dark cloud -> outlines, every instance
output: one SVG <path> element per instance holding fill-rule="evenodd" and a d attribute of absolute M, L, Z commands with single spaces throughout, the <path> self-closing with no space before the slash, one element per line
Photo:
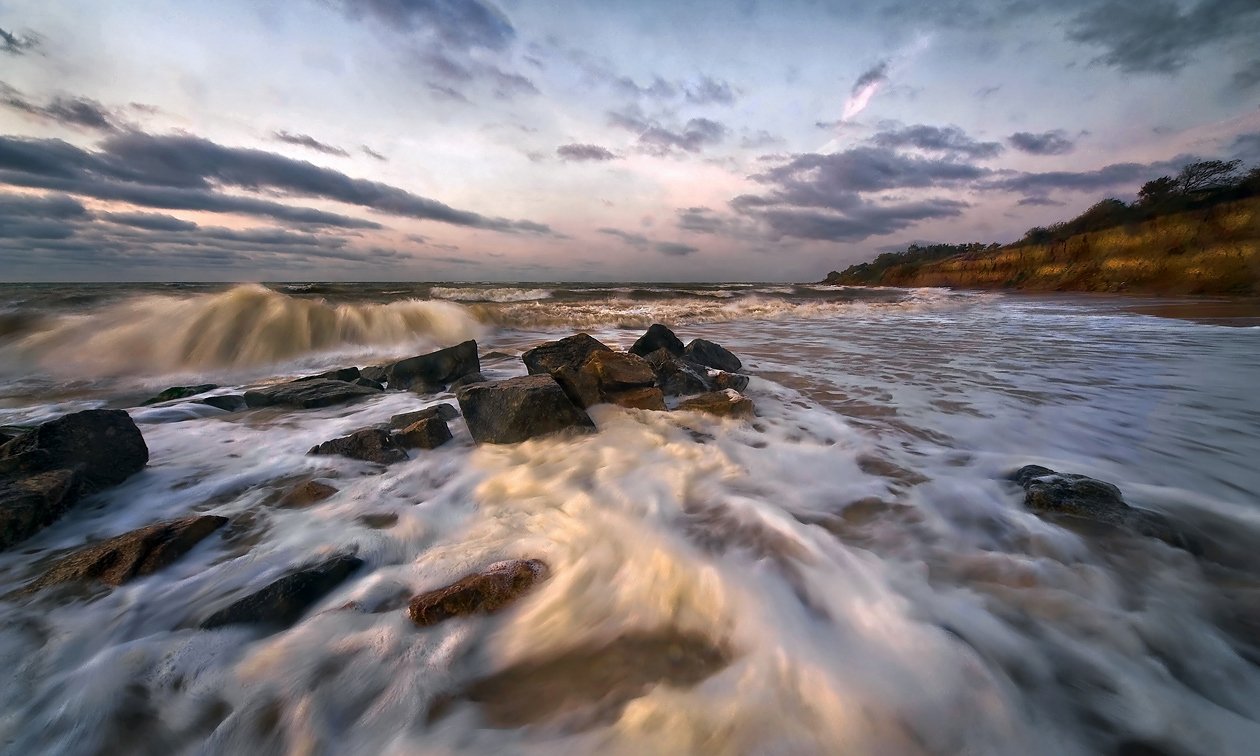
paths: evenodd
<path fill-rule="evenodd" d="M 487 65 L 480 68 L 478 73 L 487 77 L 492 85 L 495 96 L 501 99 L 511 99 L 519 95 L 534 95 L 541 94 L 532 80 L 520 74 L 506 71 L 494 66 Z"/>
<path fill-rule="evenodd" d="M 1234 139 L 1229 148 L 1231 156 L 1241 159 L 1249 163 L 1254 162 L 1260 162 L 1260 132 L 1239 135 Z"/>
<path fill-rule="evenodd" d="M 381 162 L 387 162 L 388 158 L 384 155 L 374 150 L 366 145 L 361 145 L 360 148 L 363 153 Z"/>
<path fill-rule="evenodd" d="M 278 141 L 311 149 L 325 154 L 346 157 L 350 156 L 346 150 L 317 140 L 309 135 L 292 133 L 282 130 L 273 132 L 272 137 Z"/>
<path fill-rule="evenodd" d="M 708 207 L 701 206 L 681 209 L 677 211 L 678 218 L 677 225 L 679 229 L 697 233 L 714 234 L 722 232 L 725 227 L 724 220 Z"/>
<path fill-rule="evenodd" d="M 799 238 L 841 242 L 857 242 L 873 236 L 879 236 L 902 230 L 923 220 L 958 216 L 969 205 L 961 201 L 946 199 L 929 199 L 924 201 L 881 204 L 864 202 L 840 212 L 791 208 L 775 208 L 759 212 L 760 217 L 775 235 Z"/>
<path fill-rule="evenodd" d="M 696 247 L 676 242 L 659 242 L 654 245 L 654 249 L 658 252 L 665 255 L 678 257 L 690 255 L 700 250 Z"/>
<path fill-rule="evenodd" d="M 102 213 L 99 217 L 103 220 L 118 224 L 151 231 L 191 231 L 198 228 L 198 224 L 168 215 L 155 213 Z"/>
<path fill-rule="evenodd" d="M 1060 129 L 1041 133 L 1019 132 L 1012 134 L 1007 140 L 1016 150 L 1035 155 L 1062 155 L 1070 152 L 1075 148 L 1075 143 L 1067 137 L 1065 132 Z"/>
<path fill-rule="evenodd" d="M 1067 35 L 1070 40 L 1103 49 L 1094 61 L 1130 73 L 1170 74 L 1182 70 L 1204 47 L 1231 39 L 1256 39 L 1260 31 L 1260 4 L 1254 0 L 1199 0 L 1191 4 L 1174 0 L 1106 0 L 1092 4 L 1069 22 Z"/>
<path fill-rule="evenodd" d="M 884 59 L 862 73 L 856 80 L 851 90 L 851 94 L 855 95 L 864 88 L 872 84 L 887 81 L 888 77 L 889 61 Z"/>
<path fill-rule="evenodd" d="M 650 83 L 642 86 L 629 76 L 610 76 L 609 81 L 620 94 L 637 97 L 645 97 L 655 99 L 670 99 L 677 96 L 679 87 L 657 75 L 653 77 Z"/>
<path fill-rule="evenodd" d="M 640 148 L 645 152 L 657 155 L 666 155 L 678 150 L 690 153 L 698 153 L 708 146 L 723 142 L 729 130 L 721 123 L 707 118 L 693 118 L 680 128 L 671 128 L 645 116 L 636 108 L 628 108 L 622 112 L 609 112 L 609 123 L 637 134 Z"/>
<path fill-rule="evenodd" d="M 1020 199 L 1016 204 L 1019 206 L 1063 206 L 1065 203 L 1042 196 L 1031 196 Z"/>
<path fill-rule="evenodd" d="M 1250 90 L 1260 84 L 1260 58 L 1251 61 L 1232 75 L 1232 83 L 1233 87 L 1239 90 Z"/>
<path fill-rule="evenodd" d="M 694 104 L 718 104 L 729 105 L 734 103 L 736 99 L 736 93 L 733 87 L 727 82 L 704 76 L 694 83 L 682 86 L 686 100 Z"/>
<path fill-rule="evenodd" d="M 638 249 L 645 249 L 652 243 L 647 237 L 641 234 L 627 232 L 613 228 L 600 228 L 597 232 L 618 238 L 627 244 Z"/>
<path fill-rule="evenodd" d="M 425 40 L 449 46 L 503 50 L 515 39 L 516 31 L 509 19 L 493 4 L 479 0 L 341 0 L 339 4 L 348 16 L 355 19 L 370 18 L 383 24 L 385 28 L 421 35 Z"/>
<path fill-rule="evenodd" d="M 0 52 L 13 55 L 22 55 L 34 49 L 38 44 L 38 38 L 30 33 L 19 36 L 17 33 L 0 28 Z"/>
<path fill-rule="evenodd" d="M 641 83 L 632 77 L 618 72 L 613 63 L 606 58 L 593 55 L 583 50 L 567 47 L 552 39 L 547 45 L 531 44 L 531 49 L 540 54 L 557 55 L 581 72 L 589 83 L 608 86 L 613 92 L 625 98 L 662 101 L 678 99 L 691 104 L 702 105 L 712 104 L 731 105 L 738 100 L 739 90 L 728 82 L 709 75 L 701 75 L 694 79 L 669 79 L 654 73 L 645 83 Z"/>
<path fill-rule="evenodd" d="M 984 182 L 980 188 L 1016 192 L 1036 197 L 1044 196 L 1048 192 L 1059 190 L 1064 191 L 1090 192 L 1121 187 L 1131 187 L 1135 190 L 1143 183 L 1158 176 L 1178 172 L 1181 166 L 1194 159 L 1185 156 L 1149 164 L 1129 163 L 1112 164 L 1096 170 L 1078 172 L 1062 171 L 1006 174 Z"/>
<path fill-rule="evenodd" d="M 602 146 L 590 144 L 574 144 L 560 145 L 556 150 L 558 156 L 567 161 L 608 161 L 618 159 L 618 156 Z"/>
<path fill-rule="evenodd" d="M 940 127 L 925 125 L 913 125 L 901 128 L 894 128 L 876 133 L 871 140 L 877 146 L 889 148 L 911 147 L 926 151 L 951 154 L 978 159 L 994 158 L 1003 151 L 1002 145 L 995 142 L 980 142 L 970 137 L 959 128 L 954 126 Z"/>
<path fill-rule="evenodd" d="M 122 127 L 122 122 L 117 113 L 92 99 L 84 97 L 69 97 L 57 96 L 46 104 L 38 104 L 26 98 L 22 93 L 0 81 L 0 105 L 45 120 L 67 126 L 90 129 L 105 132 L 119 131 Z"/>
<path fill-rule="evenodd" d="M 786 143 L 784 139 L 769 132 L 764 130 L 758 130 L 756 132 L 745 134 L 740 143 L 741 148 L 748 149 L 763 149 L 768 147 L 779 146 Z"/>

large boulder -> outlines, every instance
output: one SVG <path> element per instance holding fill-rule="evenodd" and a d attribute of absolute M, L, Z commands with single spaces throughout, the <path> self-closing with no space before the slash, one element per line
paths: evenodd
<path fill-rule="evenodd" d="M 370 428 L 357 431 L 347 436 L 326 441 L 311 448 L 308 453 L 314 455 L 337 455 L 380 464 L 391 464 L 409 459 L 405 449 L 392 434 L 385 430 L 377 428 Z"/>
<path fill-rule="evenodd" d="M 675 355 L 664 347 L 646 355 L 645 359 L 652 367 L 656 375 L 657 384 L 666 396 L 680 396 L 707 392 L 713 388 L 708 379 L 704 368 L 689 362 Z"/>
<path fill-rule="evenodd" d="M 387 383 L 391 389 L 421 389 L 423 393 L 456 380 L 464 376 L 481 371 L 476 341 L 470 340 L 457 345 L 397 362 L 386 368 Z"/>
<path fill-rule="evenodd" d="M 253 408 L 273 406 L 284 406 L 305 409 L 320 408 L 363 399 L 381 394 L 378 390 L 336 380 L 318 379 L 280 384 L 246 391 L 244 398 L 248 407 Z"/>
<path fill-rule="evenodd" d="M 678 406 L 678 410 L 695 411 L 722 417 L 739 418 L 748 418 L 754 415 L 754 406 L 752 401 L 733 390 L 728 390 L 710 392 L 681 402 Z"/>
<path fill-rule="evenodd" d="M 434 449 L 450 441 L 453 437 L 445 420 L 435 416 L 423 419 L 416 422 L 395 434 L 396 441 L 405 448 Z"/>
<path fill-rule="evenodd" d="M 142 406 L 146 406 L 158 403 L 192 397 L 212 390 L 219 387 L 215 384 L 202 384 L 190 386 L 177 386 L 168 388 L 156 395 L 142 402 Z"/>
<path fill-rule="evenodd" d="M 75 471 L 85 493 L 120 483 L 147 465 L 149 453 L 141 432 L 127 413 L 122 410 L 95 409 L 69 414 L 41 425 L 7 442 L 0 450 L 0 475 L 23 475 L 66 469 Z"/>
<path fill-rule="evenodd" d="M 450 618 L 477 613 L 490 613 L 500 610 L 547 577 L 548 569 L 545 563 L 536 559 L 496 562 L 480 572 L 469 575 L 450 585 L 415 596 L 409 602 L 408 612 L 413 622 L 423 627 L 430 626 Z"/>
<path fill-rule="evenodd" d="M 720 345 L 704 339 L 698 338 L 692 341 L 686 346 L 683 356 L 687 359 L 695 363 L 718 370 L 734 373 L 741 369 L 742 364 L 738 357 Z"/>
<path fill-rule="evenodd" d="M 573 403 L 555 379 L 548 375 L 529 375 L 504 380 L 475 384 L 462 388 L 457 395 L 461 410 L 473 439 L 478 443 L 517 443 L 534 437 L 571 429 L 585 431 L 594 429 L 594 424 L 584 410 Z"/>
<path fill-rule="evenodd" d="M 414 411 L 397 414 L 391 417 L 389 423 L 390 428 L 401 430 L 417 422 L 434 417 L 449 421 L 459 417 L 459 413 L 454 406 L 448 403 L 442 403 Z"/>
<path fill-rule="evenodd" d="M 120 585 L 135 578 L 151 574 L 171 564 L 228 521 L 225 516 L 201 515 L 155 524 L 126 533 L 78 550 L 59 560 L 46 572 L 28 586 L 26 590 L 32 591 L 56 584 L 82 580 L 97 580 L 112 586 Z"/>
<path fill-rule="evenodd" d="M 314 566 L 296 571 L 273 582 L 256 592 L 212 614 L 200 624 L 201 629 L 211 629 L 234 624 L 261 624 L 283 629 L 295 624 L 308 608 L 333 591 L 364 563 L 354 555 L 338 555 Z"/>
<path fill-rule="evenodd" d="M 651 365 L 640 356 L 624 352 L 598 351 L 591 354 L 582 366 L 582 371 L 590 374 L 604 393 L 655 385 L 656 377 Z"/>
<path fill-rule="evenodd" d="M 77 501 L 79 494 L 78 478 L 72 470 L 63 469 L 14 478 L 0 477 L 0 550 L 28 538 L 56 520 Z"/>
<path fill-rule="evenodd" d="M 671 354 L 677 356 L 683 356 L 685 348 L 681 340 L 666 326 L 659 324 L 653 324 L 648 329 L 629 349 L 630 353 L 641 356 L 645 356 L 659 349 L 665 349 Z"/>
<path fill-rule="evenodd" d="M 611 349 L 586 333 L 580 333 L 557 341 L 544 343 L 524 352 L 522 359 L 530 375 L 551 375 L 575 404 L 584 408 L 600 402 L 599 387 L 591 375 L 581 370 L 588 359 L 596 353 L 612 353 Z"/>

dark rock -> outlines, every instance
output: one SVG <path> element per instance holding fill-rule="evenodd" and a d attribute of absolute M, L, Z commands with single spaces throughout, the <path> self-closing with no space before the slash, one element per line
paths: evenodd
<path fill-rule="evenodd" d="M 79 486 L 76 474 L 71 470 L 56 470 L 13 479 L 0 478 L 0 550 L 31 536 L 57 519 L 78 499 Z"/>
<path fill-rule="evenodd" d="M 313 380 L 275 385 L 247 391 L 243 397 L 250 408 L 273 406 L 286 406 L 307 409 L 325 407 L 375 396 L 379 394 L 377 390 L 340 381 L 330 380 Z"/>
<path fill-rule="evenodd" d="M 426 395 L 439 393 L 447 390 L 447 385 L 443 383 L 435 383 L 422 378 L 416 377 L 407 382 L 396 385 L 391 384 L 391 387 L 402 390 L 406 390 L 421 395 Z"/>
<path fill-rule="evenodd" d="M 57 584 L 81 580 L 97 580 L 112 586 L 120 585 L 135 578 L 151 574 L 171 564 L 228 521 L 224 516 L 201 515 L 147 526 L 81 549 L 59 560 L 46 572 L 26 588 L 31 591 Z"/>
<path fill-rule="evenodd" d="M 469 575 L 448 586 L 413 597 L 409 604 L 409 615 L 416 624 L 425 628 L 450 618 L 477 613 L 491 613 L 499 610 L 547 577 L 548 567 L 538 559 L 498 561 L 480 572 Z"/>
<path fill-rule="evenodd" d="M 398 515 L 394 513 L 371 513 L 358 516 L 357 521 L 370 528 L 378 530 L 393 528 L 397 523 L 398 519 Z"/>
<path fill-rule="evenodd" d="M 302 569 L 277 580 L 258 591 L 213 614 L 201 623 L 201 629 L 211 629 L 234 624 L 263 624 L 285 629 L 297 622 L 309 607 L 333 591 L 364 563 L 353 555 L 339 555 L 309 568 Z"/>
<path fill-rule="evenodd" d="M 652 366 L 640 356 L 622 352 L 598 351 L 591 354 L 582 366 L 582 371 L 593 376 L 602 393 L 613 392 L 626 389 L 650 386 L 655 385 L 656 377 Z"/>
<path fill-rule="evenodd" d="M 667 409 L 661 389 L 649 386 L 622 390 L 618 392 L 605 393 L 603 398 L 606 402 L 626 408 L 662 411 Z"/>
<path fill-rule="evenodd" d="M 719 372 L 710 378 L 711 383 L 716 390 L 730 389 L 741 392 L 746 389 L 750 381 L 749 376 L 739 374 L 724 372 Z"/>
<path fill-rule="evenodd" d="M 516 443 L 535 437 L 568 429 L 593 430 L 594 424 L 584 410 L 573 403 L 554 378 L 548 375 L 529 375 L 505 380 L 475 384 L 462 388 L 456 396 L 473 439 L 478 443 Z"/>
<path fill-rule="evenodd" d="M 752 417 L 754 413 L 754 406 L 751 400 L 732 390 L 726 390 L 707 393 L 681 402 L 678 406 L 678 410 L 697 411 L 721 417 L 742 418 Z"/>
<path fill-rule="evenodd" d="M 354 385 L 369 388 L 379 391 L 383 391 L 385 387 L 381 382 L 367 378 L 359 377 L 350 382 Z"/>
<path fill-rule="evenodd" d="M 390 418 L 389 427 L 395 429 L 402 429 L 422 420 L 434 417 L 449 421 L 459 417 L 459 412 L 454 406 L 448 403 L 442 403 L 419 410 L 395 415 Z"/>
<path fill-rule="evenodd" d="M 149 453 L 141 432 L 125 411 L 96 409 L 69 414 L 41 425 L 0 447 L 0 474 L 29 474 L 69 468 L 77 472 L 85 493 L 102 489 L 122 482 L 147 464 Z"/>
<path fill-rule="evenodd" d="M 582 367 L 591 356 L 598 352 L 612 352 L 607 346 L 584 332 L 552 342 L 546 342 L 525 352 L 522 359 L 530 375 L 550 374 L 561 387 L 573 403 L 584 409 L 601 401 L 598 385 L 591 375 L 582 371 Z"/>
<path fill-rule="evenodd" d="M 734 373 L 742 368 L 742 364 L 738 357 L 718 344 L 698 337 L 688 344 L 684 351 L 684 357 L 696 363 L 719 370 Z"/>
<path fill-rule="evenodd" d="M 347 436 L 326 441 L 312 448 L 308 453 L 315 455 L 338 455 L 365 461 L 383 464 L 389 464 L 409 459 L 406 451 L 387 430 L 371 428 L 357 431 Z"/>
<path fill-rule="evenodd" d="M 340 369 L 334 370 L 315 375 L 306 376 L 295 379 L 293 382 L 302 382 L 318 380 L 332 380 L 346 382 L 353 382 L 360 378 L 360 370 L 356 367 L 348 367 Z"/>
<path fill-rule="evenodd" d="M 198 402 L 230 412 L 234 412 L 246 409 L 248 407 L 244 395 L 218 395 L 197 400 Z"/>
<path fill-rule="evenodd" d="M 311 480 L 299 484 L 285 493 L 280 499 L 277 505 L 283 508 L 304 508 L 327 499 L 337 493 L 338 489 L 328 484 L 315 480 Z"/>
<path fill-rule="evenodd" d="M 645 356 L 659 349 L 666 349 L 671 355 L 682 356 L 685 351 L 682 341 L 666 326 L 659 324 L 653 324 L 648 329 L 632 346 L 628 351 L 634 355 Z"/>
<path fill-rule="evenodd" d="M 399 444 L 407 448 L 434 449 L 450 441 L 453 437 L 445 420 L 435 416 L 419 420 L 396 434 L 395 437 Z"/>
<path fill-rule="evenodd" d="M 195 396 L 218 388 L 217 384 L 202 384 L 191 386 L 178 386 L 168 388 L 156 395 L 142 402 L 142 406 L 146 406 L 158 403 Z"/>
<path fill-rule="evenodd" d="M 455 391 L 463 386 L 483 382 L 487 380 L 481 372 L 475 372 L 464 376 L 452 382 L 448 390 Z"/>
<path fill-rule="evenodd" d="M 652 367 L 656 375 L 658 385 L 666 396 L 679 396 L 707 392 L 712 388 L 707 378 L 704 368 L 690 363 L 674 355 L 663 348 L 649 354 L 645 358 Z"/>
<path fill-rule="evenodd" d="M 373 381 L 382 384 L 386 383 L 388 379 L 388 366 L 369 366 L 360 369 L 360 378 Z"/>
<path fill-rule="evenodd" d="M 443 385 L 469 374 L 481 371 L 476 341 L 471 340 L 431 353 L 414 357 L 394 363 L 387 368 L 387 381 L 391 389 L 407 388 L 414 391 L 420 386 L 434 386 Z"/>

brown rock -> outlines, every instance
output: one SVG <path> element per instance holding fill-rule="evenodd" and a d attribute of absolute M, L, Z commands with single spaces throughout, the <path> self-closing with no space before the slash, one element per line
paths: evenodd
<path fill-rule="evenodd" d="M 649 386 L 629 389 L 605 395 L 605 401 L 625 408 L 649 410 L 664 411 L 667 409 L 664 400 L 664 395 L 661 389 Z"/>
<path fill-rule="evenodd" d="M 410 412 L 397 414 L 391 417 L 389 423 L 390 428 L 401 430 L 419 421 L 434 417 L 449 421 L 459 417 L 459 412 L 454 406 L 448 403 L 442 403 L 419 410 Z"/>
<path fill-rule="evenodd" d="M 656 377 L 651 365 L 641 357 L 633 354 L 609 351 L 596 351 L 589 356 L 582 367 L 582 372 L 592 374 L 603 393 L 615 392 L 624 389 L 651 386 L 655 383 Z"/>
<path fill-rule="evenodd" d="M 743 418 L 753 417 L 754 411 L 754 406 L 751 400 L 732 390 L 710 392 L 684 401 L 678 405 L 678 409 L 683 410 L 702 412 L 720 417 Z"/>
<path fill-rule="evenodd" d="M 594 376 L 581 368 L 594 353 L 612 351 L 607 346 L 585 333 L 580 333 L 554 342 L 547 342 L 524 352 L 522 359 L 530 375 L 551 375 L 574 404 L 584 409 L 601 401 L 598 383 Z"/>
<path fill-rule="evenodd" d="M 124 410 L 98 410 L 71 413 L 43 424 L 13 439 L 0 448 L 0 474 L 27 474 L 66 469 L 77 471 L 86 492 L 96 491 L 122 482 L 147 464 L 149 453 L 143 437 L 138 428 Z"/>
<path fill-rule="evenodd" d="M 315 480 L 310 480 L 296 486 L 285 493 L 277 505 L 284 508 L 304 508 L 332 497 L 339 490 L 328 484 Z"/>
<path fill-rule="evenodd" d="M 313 447 L 308 453 L 314 455 L 338 455 L 360 460 L 384 464 L 390 464 L 408 459 L 408 455 L 404 449 L 387 430 L 372 428 L 357 431 L 347 436 L 327 441 Z"/>
<path fill-rule="evenodd" d="M 405 448 L 434 449 L 444 444 L 452 439 L 452 435 L 445 420 L 438 417 L 431 417 L 417 421 L 395 435 L 396 440 Z"/>
<path fill-rule="evenodd" d="M 706 371 L 702 366 L 694 365 L 662 348 L 648 354 L 645 358 L 654 369 L 657 379 L 657 384 L 666 396 L 677 396 L 707 392 L 712 389 L 706 375 Z"/>
<path fill-rule="evenodd" d="M 555 379 L 547 375 L 529 375 L 520 377 L 466 386 L 458 392 L 457 398 L 471 435 L 476 443 L 517 443 L 532 438 L 571 429 L 579 431 L 593 430 L 595 426 L 585 411 L 571 400 Z"/>
<path fill-rule="evenodd" d="M 491 613 L 499 610 L 516 599 L 547 576 L 548 567 L 538 559 L 496 562 L 481 572 L 469 575 L 448 586 L 415 596 L 409 603 L 409 615 L 418 626 L 427 627 L 453 617 L 477 613 Z"/>
<path fill-rule="evenodd" d="M 397 523 L 398 519 L 398 515 L 394 513 L 369 513 L 356 517 L 357 521 L 372 529 L 386 529 L 394 527 Z"/>
<path fill-rule="evenodd" d="M 745 391 L 750 381 L 749 376 L 745 375 L 725 372 L 719 372 L 710 378 L 711 383 L 716 390 L 732 389 L 739 392 Z"/>

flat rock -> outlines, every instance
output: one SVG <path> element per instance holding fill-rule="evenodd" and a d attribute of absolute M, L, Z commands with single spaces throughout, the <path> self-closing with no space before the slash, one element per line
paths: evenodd
<path fill-rule="evenodd" d="M 306 376 L 295 379 L 293 382 L 302 382 L 320 380 L 333 380 L 345 382 L 353 382 L 360 377 L 360 370 L 356 367 L 347 367 L 313 375 Z"/>
<path fill-rule="evenodd" d="M 337 455 L 365 461 L 383 464 L 390 464 L 408 459 L 406 451 L 388 431 L 376 427 L 357 431 L 347 436 L 326 441 L 312 448 L 308 453 L 315 455 Z"/>
<path fill-rule="evenodd" d="M 228 521 L 227 517 L 203 515 L 158 523 L 125 533 L 76 551 L 60 559 L 46 572 L 26 588 L 31 591 L 61 583 L 83 580 L 97 580 L 111 586 L 121 585 L 135 578 L 151 574 L 171 564 Z"/>
<path fill-rule="evenodd" d="M 313 479 L 299 484 L 288 490 L 276 504 L 283 508 L 304 508 L 325 500 L 336 494 L 338 489 L 328 484 Z"/>
<path fill-rule="evenodd" d="M 56 520 L 77 501 L 79 484 L 76 474 L 71 470 L 56 470 L 14 478 L 0 478 L 0 549 L 6 548 L 31 536 Z"/>
<path fill-rule="evenodd" d="M 481 371 L 476 341 L 470 340 L 457 345 L 426 354 L 406 359 L 392 364 L 386 368 L 388 386 L 392 389 L 407 388 L 414 390 L 422 386 L 441 386 L 469 374 Z"/>
<path fill-rule="evenodd" d="M 606 402 L 626 408 L 663 411 L 667 409 L 661 389 L 649 386 L 622 390 L 618 392 L 606 393 L 604 397 Z"/>
<path fill-rule="evenodd" d="M 230 412 L 234 412 L 246 409 L 248 405 L 243 395 L 218 395 L 196 400 L 197 402 Z"/>
<path fill-rule="evenodd" d="M 645 358 L 656 374 L 657 384 L 666 396 L 679 396 L 702 393 L 713 390 L 704 368 L 688 362 L 665 349 L 661 348 L 649 354 Z"/>
<path fill-rule="evenodd" d="M 475 384 L 462 388 L 457 395 L 461 410 L 473 439 L 478 443 L 507 444 L 570 429 L 584 431 L 593 430 L 595 426 L 585 411 L 573 402 L 555 379 L 548 375 L 530 375 L 504 380 Z"/>
<path fill-rule="evenodd" d="M 720 345 L 702 338 L 696 338 L 685 347 L 683 357 L 695 363 L 719 370 L 734 373 L 742 368 L 742 364 L 738 357 Z"/>
<path fill-rule="evenodd" d="M 483 571 L 469 575 L 448 586 L 415 596 L 409 601 L 408 614 L 414 622 L 424 628 L 454 617 L 495 612 L 512 602 L 536 584 L 547 577 L 548 568 L 541 560 L 530 559 L 503 561 L 492 564 Z"/>
<path fill-rule="evenodd" d="M 628 351 L 634 355 L 645 356 L 661 348 L 676 356 L 683 356 L 685 349 L 683 342 L 667 327 L 660 324 L 653 324 L 648 329 L 631 347 Z"/>
<path fill-rule="evenodd" d="M 353 555 L 339 555 L 311 567 L 298 570 L 275 581 L 258 591 L 214 613 L 201 623 L 202 630 L 237 624 L 262 624 L 284 629 L 296 623 L 307 610 L 334 590 L 364 563 Z"/>
<path fill-rule="evenodd" d="M 11 440 L 0 448 L 0 474 L 21 475 L 64 469 L 75 470 L 87 493 L 120 483 L 146 466 L 149 456 L 148 449 L 140 430 L 124 410 L 93 409 L 69 414 L 43 424 Z"/>
<path fill-rule="evenodd" d="M 419 420 L 394 435 L 396 439 L 404 448 L 434 449 L 444 444 L 453 438 L 446 421 L 436 416 Z"/>
<path fill-rule="evenodd" d="M 274 385 L 246 391 L 244 398 L 248 407 L 253 408 L 273 406 L 284 406 L 308 409 L 331 406 L 379 395 L 380 391 L 346 382 L 332 380 L 320 379 Z"/>
<path fill-rule="evenodd" d="M 721 417 L 740 418 L 748 418 L 754 415 L 754 406 L 752 401 L 735 391 L 728 389 L 727 390 L 710 392 L 681 402 L 678 406 L 679 410 L 697 411 Z"/>
<path fill-rule="evenodd" d="M 190 386 L 177 386 L 168 388 L 156 395 L 142 402 L 142 406 L 191 397 L 219 388 L 216 384 L 201 384 Z"/>
<path fill-rule="evenodd" d="M 448 403 L 442 403 L 418 410 L 394 415 L 390 418 L 389 427 L 395 429 L 403 429 L 419 421 L 433 417 L 437 417 L 443 420 L 449 421 L 459 417 L 459 411 L 452 405 Z"/>

